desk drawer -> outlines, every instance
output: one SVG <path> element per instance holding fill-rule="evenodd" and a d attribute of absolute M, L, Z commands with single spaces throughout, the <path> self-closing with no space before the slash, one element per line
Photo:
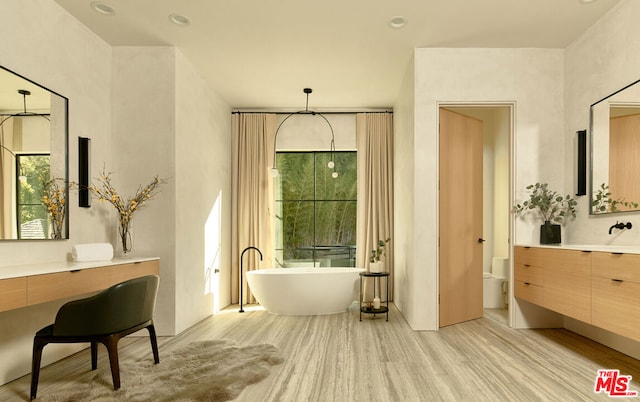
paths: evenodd
<path fill-rule="evenodd" d="M 152 260 L 150 261 L 146 261 L 134 263 L 111 266 L 109 268 L 109 286 L 112 286 L 130 279 L 150 275 L 159 275 L 159 260 Z"/>
<path fill-rule="evenodd" d="M 95 269 L 89 269 L 31 276 L 27 277 L 27 304 L 32 305 L 65 298 L 82 295 L 107 288 L 109 284 L 109 275 L 108 270 L 99 268 Z"/>
<path fill-rule="evenodd" d="M 27 306 L 27 282 L 26 277 L 21 277 L 19 278 L 13 278 L 0 280 L 0 311 L 6 311 Z"/>

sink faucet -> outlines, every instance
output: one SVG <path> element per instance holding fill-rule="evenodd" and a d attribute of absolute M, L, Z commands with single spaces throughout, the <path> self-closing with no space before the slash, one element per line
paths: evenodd
<path fill-rule="evenodd" d="M 616 224 L 612 225 L 609 229 L 609 234 L 612 234 L 613 229 L 631 229 L 632 227 L 632 223 L 630 222 L 625 223 L 627 224 L 620 222 L 616 222 Z"/>
<path fill-rule="evenodd" d="M 241 254 L 240 261 L 240 297 L 239 301 L 240 305 L 240 309 L 239 312 L 242 313 L 244 312 L 242 305 L 243 293 L 243 257 L 246 251 L 251 250 L 251 249 L 256 250 L 259 254 L 261 262 L 263 258 L 261 251 L 258 248 L 253 246 L 249 246 L 244 249 Z"/>

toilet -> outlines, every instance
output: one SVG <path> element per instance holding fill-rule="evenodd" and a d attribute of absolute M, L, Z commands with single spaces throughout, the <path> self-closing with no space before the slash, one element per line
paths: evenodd
<path fill-rule="evenodd" d="M 508 260 L 501 258 L 493 258 L 492 263 L 492 272 L 483 272 L 483 308 L 505 308 L 508 301 Z"/>
<path fill-rule="evenodd" d="M 483 274 L 483 308 L 505 308 L 504 298 L 503 296 L 502 287 L 504 279 L 493 276 L 491 273 L 485 272 Z"/>

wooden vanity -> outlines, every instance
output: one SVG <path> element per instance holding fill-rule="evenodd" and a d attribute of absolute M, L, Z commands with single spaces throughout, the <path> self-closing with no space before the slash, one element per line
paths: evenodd
<path fill-rule="evenodd" d="M 0 312 L 76 296 L 80 296 L 105 289 L 111 286 L 129 279 L 152 274 L 159 275 L 159 258 L 140 258 L 134 259 L 79 263 L 67 262 L 6 267 L 0 267 Z"/>
<path fill-rule="evenodd" d="M 527 301 L 564 315 L 623 336 L 640 341 L 640 254 L 617 252 L 566 249 L 562 248 L 517 246 L 515 250 L 514 277 L 514 293 L 516 298 Z"/>

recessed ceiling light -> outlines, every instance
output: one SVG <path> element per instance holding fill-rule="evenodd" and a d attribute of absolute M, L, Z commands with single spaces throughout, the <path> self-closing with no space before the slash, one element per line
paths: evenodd
<path fill-rule="evenodd" d="M 173 14 L 169 15 L 169 20 L 173 23 L 180 26 L 185 26 L 190 25 L 191 22 L 189 18 L 183 15 L 177 14 Z"/>
<path fill-rule="evenodd" d="M 580 3 L 585 4 L 591 3 L 597 1 L 595 0 L 579 0 Z"/>
<path fill-rule="evenodd" d="M 100 2 L 92 2 L 90 5 L 95 11 L 101 14 L 106 15 L 114 15 L 115 13 L 115 9 L 114 9 L 110 6 L 104 3 Z"/>
<path fill-rule="evenodd" d="M 389 25 L 391 28 L 398 29 L 402 28 L 406 26 L 407 22 L 406 18 L 402 16 L 395 16 L 389 21 Z"/>

